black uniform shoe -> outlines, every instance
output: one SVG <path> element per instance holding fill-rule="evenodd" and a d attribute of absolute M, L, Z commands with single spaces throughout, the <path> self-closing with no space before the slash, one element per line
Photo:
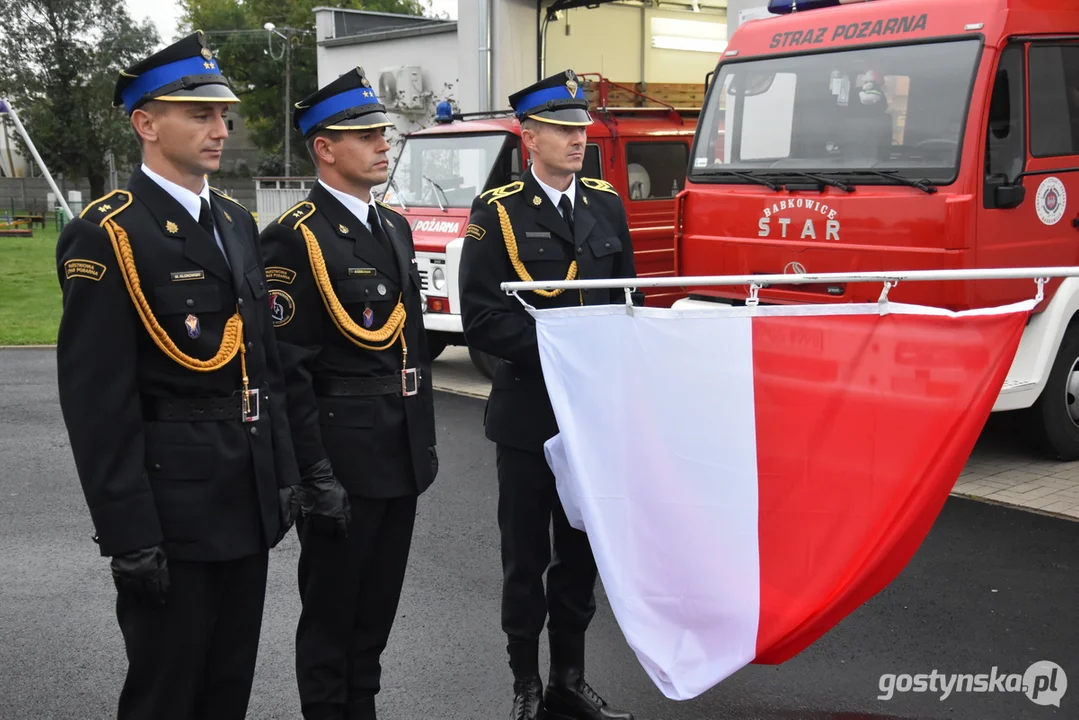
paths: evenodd
<path fill-rule="evenodd" d="M 582 671 L 576 668 L 557 670 L 552 668 L 549 681 L 544 698 L 544 703 L 547 713 L 547 720 L 635 720 L 631 713 L 612 709 L 584 680 Z"/>
<path fill-rule="evenodd" d="M 351 697 L 346 706 L 346 710 L 344 716 L 345 720 L 377 720 L 375 705 L 375 701 L 373 696 L 365 696 L 353 699 Z"/>
<path fill-rule="evenodd" d="M 515 696 L 510 720 L 545 720 L 543 701 L 543 686 L 538 676 L 523 680 L 515 680 L 514 685 Z"/>

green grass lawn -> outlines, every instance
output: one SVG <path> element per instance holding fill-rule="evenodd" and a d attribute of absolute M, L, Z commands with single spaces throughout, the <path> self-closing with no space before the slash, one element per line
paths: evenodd
<path fill-rule="evenodd" d="M 32 238 L 0 237 L 0 345 L 54 344 L 56 340 L 61 310 L 61 294 L 56 272 L 55 249 L 58 232 L 51 225 L 45 229 L 36 227 Z"/>

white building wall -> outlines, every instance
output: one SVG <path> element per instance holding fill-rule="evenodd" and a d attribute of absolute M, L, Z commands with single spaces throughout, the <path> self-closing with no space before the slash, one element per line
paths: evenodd
<path fill-rule="evenodd" d="M 381 72 L 400 66 L 419 66 L 423 82 L 423 92 L 429 96 L 422 109 L 397 108 L 386 98 L 379 98 L 387 106 L 388 114 L 396 126 L 387 134 L 393 148 L 390 154 L 391 167 L 396 159 L 403 134 L 432 125 L 436 104 L 443 99 L 452 100 L 462 111 L 467 109 L 459 93 L 463 90 L 474 94 L 476 82 L 462 83 L 458 70 L 459 44 L 455 31 L 435 34 L 337 46 L 318 46 L 317 51 L 318 81 L 320 88 L 354 67 L 362 67 L 365 75 L 377 93 Z M 323 23 L 330 24 L 331 12 L 317 12 L 316 25 L 320 40 L 325 38 Z M 464 100 L 473 105 L 474 100 Z"/>

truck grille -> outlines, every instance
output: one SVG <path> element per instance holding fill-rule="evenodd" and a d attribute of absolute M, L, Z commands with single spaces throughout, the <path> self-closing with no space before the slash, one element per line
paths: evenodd
<path fill-rule="evenodd" d="M 420 286 L 422 291 L 427 291 L 429 288 L 429 284 L 430 268 L 419 268 L 420 280 Z"/>

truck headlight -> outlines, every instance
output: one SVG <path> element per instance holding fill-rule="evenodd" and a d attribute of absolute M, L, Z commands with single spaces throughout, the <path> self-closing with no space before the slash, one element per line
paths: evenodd
<path fill-rule="evenodd" d="M 442 268 L 436 267 L 433 271 L 431 277 L 433 286 L 436 290 L 441 291 L 446 287 L 446 280 L 445 273 Z"/>

